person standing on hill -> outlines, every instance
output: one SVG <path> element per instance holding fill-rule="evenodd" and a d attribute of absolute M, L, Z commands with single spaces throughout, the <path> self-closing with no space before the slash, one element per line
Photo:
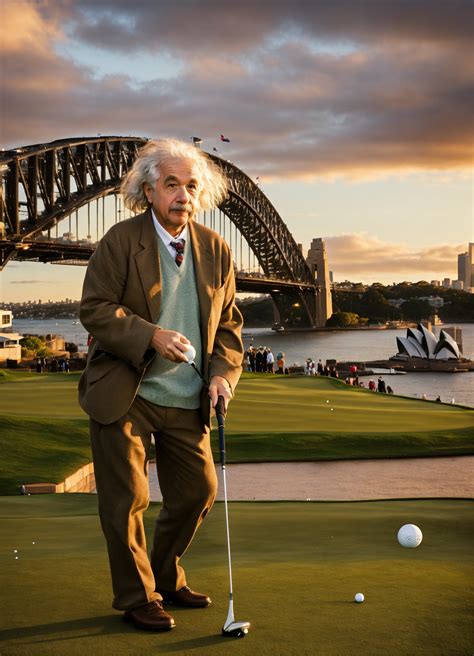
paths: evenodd
<path fill-rule="evenodd" d="M 90 416 L 90 432 L 101 523 L 107 544 L 114 595 L 113 608 L 124 611 L 124 619 L 140 629 L 162 631 L 175 627 L 174 618 L 163 609 L 163 602 L 196 609 L 211 604 L 209 596 L 191 590 L 180 560 L 215 499 L 217 482 L 210 444 L 210 407 L 223 395 L 227 407 L 242 372 L 243 349 L 241 338 L 242 317 L 235 304 L 235 282 L 231 251 L 220 235 L 194 221 L 197 211 L 217 206 L 226 194 L 226 179 L 209 158 L 196 147 L 177 140 L 163 139 L 146 143 L 121 185 L 125 203 L 133 211 L 146 210 L 139 215 L 114 225 L 101 240 L 87 268 L 80 310 L 80 320 L 91 336 L 87 365 L 79 384 L 79 403 Z M 152 435 L 156 445 L 156 463 L 163 502 L 155 527 L 150 558 L 147 553 L 143 515 L 149 504 L 148 469 Z M 210 387 L 203 387 L 184 354 L 190 343 L 196 348 L 196 363 Z"/>
<path fill-rule="evenodd" d="M 275 361 L 274 356 L 270 348 L 266 348 L 266 360 L 267 372 L 273 374 L 274 372 L 274 363 Z"/>

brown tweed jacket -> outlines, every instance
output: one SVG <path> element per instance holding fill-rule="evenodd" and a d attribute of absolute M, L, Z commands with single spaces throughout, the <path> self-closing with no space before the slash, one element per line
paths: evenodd
<path fill-rule="evenodd" d="M 89 351 L 87 365 L 79 383 L 79 404 L 92 418 L 102 424 L 112 423 L 125 414 L 134 399 L 143 376 L 155 353 L 149 346 L 160 313 L 161 287 L 160 265 L 157 238 L 150 211 L 114 225 L 101 240 L 89 263 L 84 283 L 80 311 L 80 320 L 93 338 Z M 200 310 L 203 374 L 206 379 L 216 375 L 226 377 L 233 391 L 241 375 L 243 350 L 241 337 L 242 317 L 235 304 L 235 282 L 230 248 L 217 233 L 191 220 L 188 225 L 193 255 Z M 203 389 L 201 404 L 203 421 L 209 425 L 210 405 L 207 390 Z"/>

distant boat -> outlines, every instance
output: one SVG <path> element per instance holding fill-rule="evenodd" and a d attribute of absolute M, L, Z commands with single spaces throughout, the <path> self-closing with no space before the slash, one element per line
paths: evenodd
<path fill-rule="evenodd" d="M 73 325 L 77 325 L 81 322 L 77 321 L 73 321 L 72 323 Z"/>

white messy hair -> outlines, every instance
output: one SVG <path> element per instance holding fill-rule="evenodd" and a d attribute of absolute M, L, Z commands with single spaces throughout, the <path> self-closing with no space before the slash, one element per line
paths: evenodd
<path fill-rule="evenodd" d="M 154 187 L 160 174 L 159 168 L 161 164 L 175 160 L 187 160 L 193 163 L 197 172 L 200 189 L 198 203 L 198 210 L 212 209 L 217 206 L 225 197 L 227 193 L 227 180 L 217 165 L 199 149 L 195 146 L 179 140 L 170 138 L 165 138 L 157 140 L 150 140 L 139 150 L 138 155 L 132 167 L 128 172 L 122 182 L 121 187 L 125 205 L 135 212 L 147 209 L 149 204 L 144 192 L 144 183 Z"/>

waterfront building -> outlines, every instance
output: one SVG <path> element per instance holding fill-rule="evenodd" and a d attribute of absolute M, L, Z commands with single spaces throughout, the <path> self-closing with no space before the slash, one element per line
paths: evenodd
<path fill-rule="evenodd" d="M 417 328 L 407 328 L 407 337 L 397 337 L 398 354 L 394 357 L 403 358 L 418 358 L 432 360 L 458 360 L 462 358 L 462 353 L 457 338 L 462 343 L 462 334 L 459 328 L 442 329 L 438 338 L 427 328 L 422 324 L 418 324 Z"/>
<path fill-rule="evenodd" d="M 444 300 L 442 297 L 438 296 L 424 296 L 422 297 L 417 297 L 417 300 L 425 301 L 432 307 L 436 309 L 438 309 L 444 306 Z"/>
<path fill-rule="evenodd" d="M 13 332 L 12 321 L 13 323 L 13 316 L 11 311 L 7 310 L 0 310 L 0 366 L 6 366 L 8 361 L 13 361 L 19 363 L 21 360 L 21 349 L 20 340 L 23 336 Z"/>
<path fill-rule="evenodd" d="M 12 332 L 13 328 L 12 329 L 13 317 L 12 311 L 8 310 L 3 310 L 3 308 L 0 312 L 0 332 L 5 333 Z"/>
<path fill-rule="evenodd" d="M 399 299 L 388 299 L 387 301 L 389 305 L 399 308 L 402 304 L 406 302 L 407 299 L 401 298 Z"/>

